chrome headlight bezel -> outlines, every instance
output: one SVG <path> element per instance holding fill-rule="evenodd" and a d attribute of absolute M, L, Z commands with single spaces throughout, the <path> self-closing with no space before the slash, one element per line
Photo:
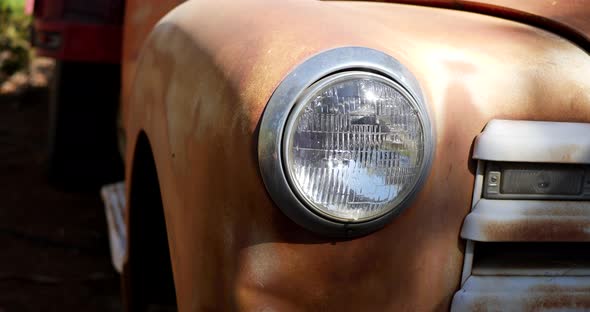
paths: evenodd
<path fill-rule="evenodd" d="M 265 185 L 272 199 L 285 214 L 298 224 L 315 233 L 332 237 L 353 237 L 367 234 L 380 228 L 404 210 L 422 187 L 430 170 L 434 149 L 434 135 L 426 105 L 416 79 L 398 60 L 382 52 L 364 47 L 344 47 L 321 52 L 301 64 L 282 81 L 271 97 L 263 114 L 259 132 L 258 155 L 261 174 Z M 417 110 L 423 127 L 424 155 L 418 178 L 408 194 L 391 210 L 370 220 L 353 221 L 336 218 L 323 214 L 297 195 L 286 171 L 284 150 L 285 131 L 289 124 L 289 117 L 296 106 L 310 91 L 310 87 L 323 79 L 332 76 L 337 79 L 339 75 L 345 75 L 350 72 L 365 73 L 378 76 L 394 83 Z"/>

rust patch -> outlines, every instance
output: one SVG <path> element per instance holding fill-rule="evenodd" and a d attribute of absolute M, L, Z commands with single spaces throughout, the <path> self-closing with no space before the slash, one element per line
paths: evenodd
<path fill-rule="evenodd" d="M 518 311 L 561 310 L 587 310 L 590 306 L 590 277 L 559 277 L 551 278 L 541 277 L 523 278 L 507 276 L 496 276 L 498 277 L 482 278 L 472 277 L 463 289 L 454 296 L 453 311 Z"/>
<path fill-rule="evenodd" d="M 482 227 L 481 232 L 487 241 L 585 241 L 590 241 L 590 232 L 588 231 L 590 224 L 587 219 L 579 220 L 572 218 L 565 220 L 559 220 L 559 223 L 548 218 L 543 220 L 535 219 L 528 219 L 518 222 L 512 222 L 500 221 L 488 222 Z"/>
<path fill-rule="evenodd" d="M 532 287 L 527 291 L 531 294 L 525 304 L 526 311 L 538 311 L 544 309 L 556 309 L 573 308 L 581 310 L 586 310 L 590 309 L 590 285 L 586 284 L 582 286 L 576 286 L 566 287 L 557 285 L 545 284 Z"/>
<path fill-rule="evenodd" d="M 557 158 L 562 161 L 567 162 L 571 161 L 572 157 L 572 155 L 577 153 L 580 151 L 581 147 L 577 145 L 566 145 L 556 150 L 552 150 L 548 151 L 549 153 L 553 155 L 557 155 L 556 159 Z"/>

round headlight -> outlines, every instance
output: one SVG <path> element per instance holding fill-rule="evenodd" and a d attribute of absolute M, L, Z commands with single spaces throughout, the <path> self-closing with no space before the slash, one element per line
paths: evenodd
<path fill-rule="evenodd" d="M 359 222 L 373 219 L 393 210 L 409 193 L 419 178 L 424 158 L 424 132 L 417 105 L 410 95 L 401 86 L 389 79 L 372 73 L 352 71 L 332 75 L 316 83 L 307 90 L 290 114 L 284 133 L 283 146 L 284 164 L 287 177 L 297 195 L 317 214 L 340 221 Z"/>
<path fill-rule="evenodd" d="M 260 126 L 258 153 L 261 174 L 269 194 L 280 209 L 296 223 L 319 234 L 336 237 L 350 237 L 364 235 L 380 228 L 406 208 L 423 185 L 430 168 L 434 148 L 433 133 L 425 104 L 417 81 L 405 67 L 392 57 L 376 50 L 359 47 L 346 47 L 326 51 L 312 57 L 300 65 L 281 82 L 267 104 Z"/>

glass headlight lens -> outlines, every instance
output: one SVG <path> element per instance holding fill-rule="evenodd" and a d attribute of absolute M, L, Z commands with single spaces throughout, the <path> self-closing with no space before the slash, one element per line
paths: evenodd
<path fill-rule="evenodd" d="M 284 164 L 287 177 L 297 196 L 317 213 L 338 220 L 357 222 L 367 221 L 383 215 L 396 208 L 409 194 L 419 179 L 424 159 L 424 129 L 416 103 L 403 88 L 391 80 L 379 75 L 362 72 L 345 72 L 324 78 L 309 88 L 290 114 L 285 130 L 283 144 Z"/>

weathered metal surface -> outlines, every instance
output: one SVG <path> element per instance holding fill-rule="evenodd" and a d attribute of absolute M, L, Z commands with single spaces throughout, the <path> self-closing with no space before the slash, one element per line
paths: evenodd
<path fill-rule="evenodd" d="M 541 26 L 544 20 L 551 20 L 570 29 L 578 34 L 586 40 L 590 40 L 590 18 L 587 17 L 590 15 L 590 8 L 587 1 L 583 0 L 544 0 L 530 1 L 508 0 L 484 0 L 482 1 L 465 1 L 468 2 L 479 3 L 492 9 L 498 10 L 505 8 L 514 11 L 515 14 L 523 14 L 532 15 L 528 19 L 538 19 Z"/>
<path fill-rule="evenodd" d="M 127 115 L 130 93 L 135 80 L 136 67 L 140 52 L 149 34 L 158 21 L 166 14 L 175 7 L 185 0 L 125 0 L 125 10 L 123 34 L 122 69 L 121 106 L 120 111 L 125 130 L 128 118 Z"/>
<path fill-rule="evenodd" d="M 472 142 L 491 118 L 590 122 L 590 59 L 586 53 L 567 41 L 531 26 L 464 12 L 379 3 L 325 2 L 306 0 L 265 1 L 193 0 L 178 7 L 158 25 L 145 46 L 137 70 L 129 116 L 128 164 L 138 132 L 145 130 L 152 144 L 163 196 L 179 310 L 256 310 L 423 311 L 447 309 L 460 280 L 464 243 L 458 238 L 463 218 L 469 212 L 473 183 L 474 164 L 470 159 Z M 427 98 L 436 132 L 437 149 L 430 178 L 412 206 L 384 229 L 365 237 L 344 241 L 332 241 L 310 234 L 285 217 L 269 198 L 259 174 L 256 153 L 257 126 L 265 106 L 275 87 L 296 65 L 315 53 L 339 46 L 364 46 L 387 52 L 402 62 L 417 76 Z"/>
<path fill-rule="evenodd" d="M 531 1 L 509 0 L 361 0 L 361 1 L 409 4 L 451 9 L 471 12 L 489 15 L 516 21 L 545 29 L 562 36 L 581 46 L 586 50 L 590 50 L 590 20 L 588 17 L 590 13 L 590 8 L 585 0 L 539 0 Z"/>
<path fill-rule="evenodd" d="M 476 169 L 474 182 L 473 193 L 471 203 L 471 211 L 472 211 L 481 198 L 483 193 L 483 184 L 485 173 L 485 162 L 478 159 Z M 474 254 L 474 242 L 468 239 L 465 246 L 464 253 L 463 267 L 461 277 L 461 287 L 465 283 L 467 279 L 471 274 L 473 264 Z"/>
<path fill-rule="evenodd" d="M 476 311 L 520 311 L 588 311 L 590 307 L 590 276 L 584 276 L 491 276 L 470 276 L 465 285 L 454 297 L 451 309 L 454 312 L 467 311 L 471 312 Z"/>
<path fill-rule="evenodd" d="M 560 163 L 569 163 L 586 164 L 590 163 L 590 124 L 576 123 L 500 120 L 492 120 L 487 124 L 485 129 L 477 138 L 474 145 L 473 158 L 485 160 L 519 162 Z"/>
<path fill-rule="evenodd" d="M 461 233 L 461 237 L 477 241 L 590 241 L 590 203 L 586 201 L 554 201 L 532 200 L 498 200 L 480 199 L 474 210 L 466 218 Z"/>

